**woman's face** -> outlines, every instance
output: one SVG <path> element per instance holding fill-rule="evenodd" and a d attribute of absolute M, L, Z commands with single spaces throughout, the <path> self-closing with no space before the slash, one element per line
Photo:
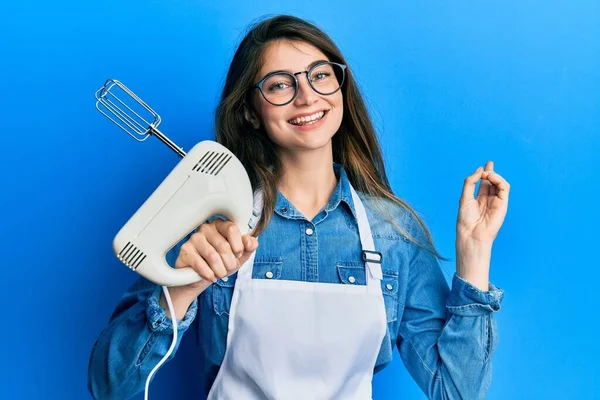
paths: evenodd
<path fill-rule="evenodd" d="M 316 149 L 329 145 L 332 137 L 340 127 L 343 115 L 343 99 L 341 89 L 330 95 L 322 95 L 314 91 L 308 83 L 306 73 L 297 74 L 298 86 L 298 93 L 296 98 L 288 104 L 281 106 L 275 106 L 267 101 L 256 88 L 253 99 L 260 118 L 260 122 L 271 139 L 282 150 L 291 152 Z M 265 48 L 264 63 L 256 76 L 258 81 L 273 71 L 285 70 L 293 73 L 309 70 L 311 63 L 319 60 L 330 61 L 318 48 L 304 42 L 292 42 L 278 41 L 270 44 Z M 306 126 L 307 118 L 303 121 L 296 119 L 300 117 L 308 117 L 315 118 L 315 113 L 318 121 Z M 265 84 L 262 90 L 269 90 Z"/>

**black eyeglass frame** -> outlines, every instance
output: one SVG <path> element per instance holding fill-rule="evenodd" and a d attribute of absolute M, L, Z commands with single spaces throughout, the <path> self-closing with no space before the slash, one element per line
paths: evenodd
<path fill-rule="evenodd" d="M 299 84 L 297 77 L 300 74 L 305 73 L 310 87 L 317 93 L 321 95 L 330 95 L 335 93 L 342 88 L 342 86 L 345 81 L 346 71 L 347 65 L 335 62 L 328 61 L 324 61 L 316 64 L 307 71 L 301 71 L 294 73 L 283 71 L 276 71 L 268 74 L 251 88 L 252 89 L 258 88 L 264 99 L 271 104 L 277 106 L 284 106 L 294 101 L 298 94 Z M 275 75 L 287 75 L 292 77 L 295 82 L 294 91 L 295 89 L 294 96 L 290 100 L 282 104 L 277 104 L 268 100 L 263 90 L 263 85 L 265 81 Z M 332 64 L 341 67 L 342 71 L 342 79 L 337 89 L 330 93 L 323 93 L 317 90 L 313 85 L 310 75 L 314 69 L 325 64 Z"/>

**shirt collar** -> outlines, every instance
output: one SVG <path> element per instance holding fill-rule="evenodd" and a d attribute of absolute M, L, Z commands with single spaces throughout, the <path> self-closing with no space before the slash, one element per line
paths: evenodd
<path fill-rule="evenodd" d="M 328 203 L 324 208 L 324 211 L 330 212 L 336 209 L 341 202 L 345 203 L 347 208 L 356 221 L 357 219 L 352 197 L 349 181 L 344 167 L 338 163 L 333 163 L 334 172 L 338 181 Z M 285 218 L 294 219 L 304 218 L 302 215 L 286 197 L 279 191 L 278 191 L 275 209 L 276 213 Z"/>

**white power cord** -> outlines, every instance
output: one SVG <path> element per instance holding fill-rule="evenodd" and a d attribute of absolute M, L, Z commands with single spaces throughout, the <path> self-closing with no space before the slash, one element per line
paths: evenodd
<path fill-rule="evenodd" d="M 177 339 L 178 332 L 177 327 L 177 318 L 175 314 L 174 308 L 166 286 L 162 286 L 163 291 L 166 299 L 171 317 L 173 329 L 173 337 L 171 345 L 169 349 L 162 359 L 158 363 L 153 369 L 150 373 L 146 381 L 145 390 L 145 400 L 148 400 L 148 392 L 149 384 L 151 380 L 153 375 L 167 359 L 172 352 L 175 346 Z"/>

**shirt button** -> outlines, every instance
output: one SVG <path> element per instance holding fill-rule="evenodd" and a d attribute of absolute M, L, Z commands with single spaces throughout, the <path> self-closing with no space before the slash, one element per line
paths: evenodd
<path fill-rule="evenodd" d="M 392 290 L 393 288 L 394 287 L 390 284 L 386 284 L 386 288 L 389 290 Z"/>
<path fill-rule="evenodd" d="M 271 279 L 273 277 L 273 273 L 271 271 L 267 271 L 269 272 L 266 272 L 265 276 L 269 279 Z"/>
<path fill-rule="evenodd" d="M 307 235 L 311 235 L 313 234 L 313 230 L 311 228 L 307 228 L 305 232 Z"/>
<path fill-rule="evenodd" d="M 224 277 L 221 279 L 223 282 L 227 282 L 228 281 L 228 277 Z"/>
<path fill-rule="evenodd" d="M 288 209 L 284 207 L 284 208 L 281 209 L 282 214 L 283 213 L 287 213 Z"/>
<path fill-rule="evenodd" d="M 352 276 L 351 275 L 348 279 L 350 283 L 355 283 L 355 278 Z"/>

